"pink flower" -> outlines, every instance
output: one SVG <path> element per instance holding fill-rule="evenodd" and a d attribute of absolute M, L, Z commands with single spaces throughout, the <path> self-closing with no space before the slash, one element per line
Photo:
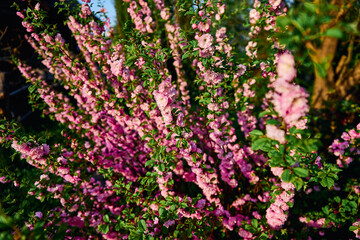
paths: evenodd
<path fill-rule="evenodd" d="M 282 188 L 287 191 L 292 190 L 296 189 L 295 188 L 295 186 L 290 182 L 282 182 L 281 185 Z"/>
<path fill-rule="evenodd" d="M 170 18 L 169 9 L 168 8 L 164 8 L 164 10 L 163 8 L 160 14 L 161 18 L 165 20 L 168 20 Z"/>
<path fill-rule="evenodd" d="M 76 182 L 75 178 L 70 175 L 68 175 L 68 174 L 63 177 L 66 181 L 67 181 L 74 184 Z"/>
<path fill-rule="evenodd" d="M 176 223 L 175 222 L 174 220 L 170 220 L 166 221 L 163 225 L 164 226 L 167 228 L 168 228 L 172 225 Z"/>
<path fill-rule="evenodd" d="M 260 7 L 261 6 L 261 2 L 258 0 L 254 0 L 254 2 L 253 7 L 256 8 Z"/>
<path fill-rule="evenodd" d="M 162 109 L 166 107 L 169 103 L 169 101 L 170 99 L 166 96 L 163 94 L 159 93 L 154 96 L 155 98 L 155 100 L 160 109 Z"/>
<path fill-rule="evenodd" d="M 198 25 L 198 29 L 203 32 L 209 32 L 211 24 L 211 20 L 209 19 L 208 18 L 206 22 L 200 22 Z"/>
<path fill-rule="evenodd" d="M 67 221 L 70 226 L 74 227 L 78 227 L 83 228 L 85 225 L 83 221 L 80 217 L 76 216 L 74 217 L 69 217 L 69 219 Z"/>
<path fill-rule="evenodd" d="M 65 175 L 69 173 L 70 172 L 68 168 L 63 167 L 59 167 L 57 170 L 57 173 L 61 175 Z"/>
<path fill-rule="evenodd" d="M 1 176 L 0 179 L 1 184 L 2 183 L 5 183 L 10 182 L 6 180 L 5 176 Z"/>
<path fill-rule="evenodd" d="M 183 122 L 184 114 L 181 112 L 180 112 L 177 117 L 176 124 L 181 127 L 184 127 L 185 125 L 184 120 Z"/>
<path fill-rule="evenodd" d="M 250 16 L 250 22 L 251 24 L 255 24 L 261 17 L 260 13 L 255 9 L 252 9 L 249 14 Z"/>
<path fill-rule="evenodd" d="M 40 180 L 43 180 L 44 179 L 48 181 L 50 180 L 49 176 L 45 174 L 43 174 L 40 176 Z"/>
<path fill-rule="evenodd" d="M 262 217 L 257 211 L 253 211 L 255 212 L 252 212 L 252 214 L 256 219 L 260 220 Z"/>
<path fill-rule="evenodd" d="M 199 209 L 203 209 L 206 205 L 206 200 L 205 199 L 201 199 L 197 202 L 196 207 Z"/>
<path fill-rule="evenodd" d="M 284 120 L 288 124 L 291 126 L 295 125 L 298 120 L 302 117 L 309 111 L 309 107 L 307 103 L 307 97 L 309 96 L 307 92 L 301 87 L 297 85 L 287 84 L 283 82 L 287 87 L 287 90 L 281 89 L 282 93 L 278 93 L 274 94 L 272 102 L 274 106 L 274 108 Z M 274 89 L 277 91 L 277 88 Z"/>
<path fill-rule="evenodd" d="M 284 144 L 286 142 L 285 138 L 285 134 L 284 130 L 278 129 L 276 126 L 272 125 L 266 125 L 266 136 L 269 138 L 279 141 L 280 144 Z"/>
<path fill-rule="evenodd" d="M 36 211 L 34 217 L 36 217 L 40 219 L 42 219 L 43 215 L 43 213 L 39 211 L 37 213 Z"/>
<path fill-rule="evenodd" d="M 215 103 L 212 103 L 208 104 L 208 109 L 211 111 L 218 111 L 219 109 L 219 105 Z"/>
<path fill-rule="evenodd" d="M 266 218 L 269 225 L 272 229 L 280 229 L 283 225 L 287 219 L 287 215 L 284 212 L 284 211 L 274 204 L 271 204 L 269 208 L 266 211 Z"/>
<path fill-rule="evenodd" d="M 240 237 L 245 238 L 243 239 L 248 239 L 252 238 L 253 235 L 249 232 L 246 230 L 242 228 L 240 228 L 238 233 Z"/>
<path fill-rule="evenodd" d="M 360 134 L 353 129 L 350 129 L 348 133 L 351 139 L 355 139 L 360 138 Z"/>
<path fill-rule="evenodd" d="M 40 9 L 40 3 L 37 3 L 34 8 L 35 10 L 39 11 Z"/>
<path fill-rule="evenodd" d="M 42 145 L 43 150 L 43 154 L 46 155 L 48 155 L 50 151 L 50 149 L 49 145 L 45 144 Z"/>
<path fill-rule="evenodd" d="M 81 12 L 80 15 L 79 13 L 80 17 L 85 18 L 90 15 L 91 15 L 91 11 L 90 7 L 86 4 L 83 4 L 81 8 Z"/>
<path fill-rule="evenodd" d="M 281 0 L 269 0 L 269 2 L 272 6 L 274 8 L 278 7 L 281 3 Z"/>
<path fill-rule="evenodd" d="M 225 12 L 226 5 L 225 4 L 221 4 L 223 5 L 219 6 L 218 10 L 219 12 L 219 14 L 224 14 Z"/>
<path fill-rule="evenodd" d="M 321 158 L 322 157 L 318 156 L 315 161 L 315 163 L 318 167 L 320 170 L 322 167 Z"/>
<path fill-rule="evenodd" d="M 164 122 L 166 124 L 171 124 L 171 123 L 173 120 L 173 118 L 170 112 L 166 113 L 163 114 Z"/>
<path fill-rule="evenodd" d="M 290 81 L 294 79 L 296 76 L 295 61 L 293 55 L 289 53 L 281 54 L 278 60 L 277 69 L 278 77 L 286 81 Z"/>
<path fill-rule="evenodd" d="M 238 73 L 238 75 L 241 76 L 246 72 L 246 67 L 247 66 L 240 64 L 237 66 L 239 70 Z"/>
<path fill-rule="evenodd" d="M 214 72 L 215 71 L 207 70 L 204 74 L 204 80 L 206 83 L 215 85 L 220 83 L 223 80 L 224 76 L 222 74 Z"/>
<path fill-rule="evenodd" d="M 273 167 L 272 166 L 271 171 L 275 176 L 281 177 L 282 174 L 284 170 L 282 169 L 284 168 L 277 167 Z"/>
<path fill-rule="evenodd" d="M 199 47 L 203 49 L 209 48 L 212 44 L 213 42 L 213 38 L 211 34 L 203 34 L 200 38 L 199 36 L 198 43 Z"/>
<path fill-rule="evenodd" d="M 18 12 L 15 13 L 21 18 L 24 19 L 25 17 L 22 13 L 18 11 Z"/>

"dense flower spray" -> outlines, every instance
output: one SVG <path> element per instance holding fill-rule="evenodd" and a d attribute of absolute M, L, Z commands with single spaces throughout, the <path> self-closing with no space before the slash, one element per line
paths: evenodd
<path fill-rule="evenodd" d="M 18 152 L 21 158 L 27 160 L 36 179 L 26 185 L 28 197 L 38 201 L 52 201 L 50 206 L 44 205 L 30 213 L 31 219 L 24 224 L 35 231 L 41 222 L 46 230 L 44 234 L 49 238 L 58 234 L 68 239 L 252 239 L 281 238 L 286 229 L 289 235 L 298 237 L 298 232 L 289 226 L 309 226 L 317 229 L 336 227 L 335 220 L 324 220 L 327 216 L 315 216 L 300 207 L 295 200 L 306 197 L 321 187 L 333 188 L 339 169 L 336 165 L 324 162 L 317 154 L 319 144 L 307 129 L 308 93 L 294 81 L 297 75 L 295 57 L 276 41 L 276 18 L 287 14 L 286 2 L 279 0 L 255 1 L 249 13 L 250 28 L 248 44 L 245 48 L 246 60 L 241 61 L 233 55 L 239 49 L 233 49 L 224 21 L 227 7 L 223 1 L 201 1 L 195 5 L 193 1 L 186 1 L 173 5 L 161 0 L 124 0 L 131 22 L 132 31 L 126 31 L 126 38 L 117 41 L 108 37 L 108 22 L 103 23 L 94 18 L 90 10 L 90 1 L 83 1 L 76 14 L 69 15 L 67 25 L 76 41 L 78 53 L 72 52 L 62 35 L 36 22 L 42 12 L 40 5 L 18 12 L 28 33 L 27 39 L 41 57 L 53 80 L 46 79 L 31 67 L 19 61 L 18 67 L 22 74 L 34 87 L 33 95 L 40 99 L 43 112 L 59 123 L 61 134 L 47 144 L 40 140 L 24 138 L 14 126 L 6 122 L 0 130 L 0 142 Z M 349 131 L 340 137 L 345 141 L 335 140 L 329 149 L 338 159 L 338 166 L 344 167 L 352 162 L 351 153 L 357 154 L 358 129 Z M 26 188 L 20 177 L 1 171 L 0 181 L 5 184 L 12 182 L 15 187 Z M 355 228 L 360 224 L 352 214 L 346 221 Z M 355 196 L 360 190 L 353 186 L 349 196 Z M 291 217 L 293 207 L 300 218 Z M 66 4 L 62 2 L 58 5 L 65 9 Z M 354 233 L 358 236 L 358 229 L 352 229 Z"/>

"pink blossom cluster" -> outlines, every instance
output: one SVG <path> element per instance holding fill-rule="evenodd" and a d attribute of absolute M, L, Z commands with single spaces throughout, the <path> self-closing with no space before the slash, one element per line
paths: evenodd
<path fill-rule="evenodd" d="M 285 191 L 283 191 L 278 195 L 276 195 L 275 200 L 266 211 L 266 218 L 268 223 L 271 228 L 275 229 L 279 229 L 283 226 L 287 219 L 288 218 L 287 213 L 289 209 L 290 208 L 288 204 L 289 202 L 294 203 L 294 199 L 293 199 L 295 195 L 294 193 L 295 187 L 292 183 L 288 182 L 284 182 L 281 180 L 281 188 Z M 283 170 L 283 168 L 276 167 L 272 167 L 271 170 L 273 174 L 281 179 L 281 174 L 282 176 Z"/>
<path fill-rule="evenodd" d="M 333 225 L 331 224 L 326 225 L 325 222 L 325 218 L 322 218 L 318 219 L 315 221 L 311 219 L 307 219 L 306 217 L 299 217 L 299 221 L 305 224 L 306 224 L 307 227 L 321 228 L 325 228 L 325 227 L 329 228 Z"/>
<path fill-rule="evenodd" d="M 293 57 L 290 53 L 286 53 L 279 56 L 277 67 L 278 74 L 278 78 L 272 84 L 274 90 L 274 94 L 271 102 L 274 106 L 274 108 L 279 114 L 283 119 L 286 124 L 290 127 L 294 126 L 299 127 L 298 125 L 300 118 L 305 116 L 309 109 L 307 102 L 308 93 L 302 87 L 291 82 L 296 75 L 295 62 Z M 302 124 L 300 121 L 300 125 Z"/>
<path fill-rule="evenodd" d="M 137 1 L 131 1 L 129 6 L 127 10 L 134 22 L 135 26 L 136 29 L 144 33 L 153 33 L 153 29 L 155 24 L 153 19 L 151 16 L 151 10 L 147 2 L 143 0 L 139 0 L 137 4 Z"/>
<path fill-rule="evenodd" d="M 358 139 L 360 138 L 360 124 L 358 124 L 355 131 L 355 129 L 351 129 L 346 132 L 343 132 L 341 136 L 341 140 L 337 139 L 335 139 L 331 145 L 329 147 L 329 151 L 333 154 L 339 158 L 336 161 L 337 165 L 342 168 L 349 165 L 353 160 L 353 156 L 358 155 L 360 154 L 360 150 L 357 146 Z"/>
<path fill-rule="evenodd" d="M 175 89 L 172 85 L 170 79 L 167 79 L 160 84 L 158 88 L 160 90 L 155 90 L 153 93 L 155 100 L 163 118 L 165 124 L 170 124 L 173 120 L 172 114 L 171 112 L 172 108 L 172 104 L 177 96 L 177 93 Z"/>
<path fill-rule="evenodd" d="M 47 164 L 45 156 L 49 154 L 50 150 L 49 146 L 45 144 L 44 145 L 33 148 L 26 143 L 17 144 L 19 143 L 17 141 L 13 141 L 12 144 L 12 148 L 13 148 L 20 153 L 21 153 L 21 157 L 25 159 L 28 159 L 29 164 L 33 165 L 37 167 L 45 167 Z"/>

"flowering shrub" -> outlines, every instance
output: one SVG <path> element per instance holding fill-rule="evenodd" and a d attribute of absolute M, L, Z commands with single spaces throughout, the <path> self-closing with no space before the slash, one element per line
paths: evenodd
<path fill-rule="evenodd" d="M 54 78 L 50 80 L 40 75 L 24 62 L 17 61 L 18 69 L 32 85 L 30 90 L 33 103 L 60 126 L 61 133 L 43 139 L 27 135 L 13 122 L 1 121 L 0 142 L 13 151 L 31 166 L 17 172 L 10 168 L 0 169 L 1 182 L 27 200 L 21 207 L 22 213 L 10 208 L 7 213 L 17 213 L 13 220 L 3 215 L 0 222 L 3 236 L 19 236 L 70 239 L 242 239 L 292 238 L 303 239 L 318 235 L 328 237 L 336 231 L 358 238 L 359 224 L 359 180 L 350 175 L 341 176 L 341 171 L 357 160 L 359 127 L 341 135 L 343 142 L 335 140 L 328 150 L 324 149 L 318 135 L 314 135 L 308 126 L 311 119 L 307 90 L 295 82 L 297 74 L 295 57 L 276 38 L 281 29 L 276 26 L 276 19 L 287 14 L 286 4 L 280 0 L 259 1 L 255 0 L 250 15 L 249 41 L 245 49 L 247 58 L 242 60 L 234 55 L 239 50 L 232 47 L 222 20 L 226 12 L 226 5 L 220 1 L 209 1 L 202 3 L 185 0 L 170 4 L 164 1 L 124 0 L 128 5 L 127 10 L 132 20 L 122 32 L 128 37 L 114 41 L 109 23 L 94 19 L 86 0 L 77 10 L 70 10 L 67 24 L 78 44 L 78 52 L 72 51 L 59 32 L 42 24 L 45 12 L 38 5 L 18 12 L 28 33 L 27 39 L 43 59 L 43 63 Z M 64 2 L 58 2 L 61 11 L 68 8 Z M 340 158 L 335 163 L 330 153 Z M 181 25 L 180 21 L 187 21 L 188 28 Z"/>

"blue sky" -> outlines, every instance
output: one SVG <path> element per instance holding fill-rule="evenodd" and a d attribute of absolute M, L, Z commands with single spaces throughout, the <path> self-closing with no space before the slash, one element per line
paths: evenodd
<path fill-rule="evenodd" d="M 99 11 L 102 6 L 107 10 L 107 15 L 110 19 L 111 26 L 115 25 L 116 21 L 116 14 L 113 2 L 113 0 L 92 0 L 91 2 L 92 6 L 92 8 L 91 6 L 92 11 Z"/>

